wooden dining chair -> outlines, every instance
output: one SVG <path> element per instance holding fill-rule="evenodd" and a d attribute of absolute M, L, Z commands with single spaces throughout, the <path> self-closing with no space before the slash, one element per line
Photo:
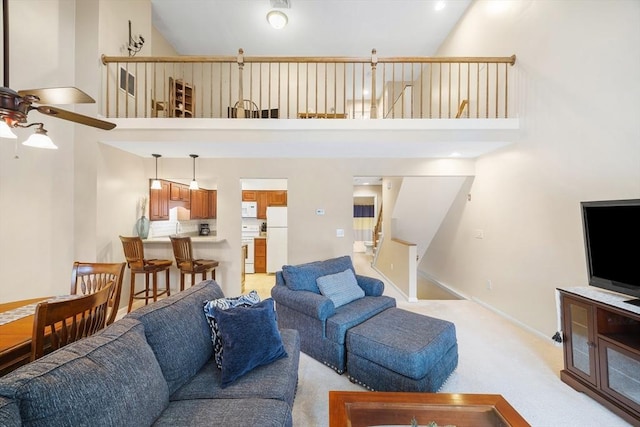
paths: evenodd
<path fill-rule="evenodd" d="M 202 274 L 202 280 L 206 280 L 208 271 L 212 271 L 212 279 L 215 279 L 215 270 L 219 263 L 217 260 L 193 259 L 192 241 L 190 236 L 178 237 L 170 236 L 170 238 L 177 267 L 180 271 L 180 291 L 184 290 L 184 284 L 185 274 L 191 274 L 191 285 L 195 285 L 195 280 L 196 274 Z"/>
<path fill-rule="evenodd" d="M 173 263 L 171 260 L 161 259 L 146 259 L 144 256 L 144 248 L 141 238 L 137 236 L 133 237 L 119 236 L 123 246 L 125 257 L 131 273 L 128 312 L 131 312 L 134 299 L 144 299 L 146 306 L 151 298 L 155 302 L 159 296 L 164 295 L 170 296 L 170 268 Z M 135 279 L 137 274 L 145 274 L 145 289 L 136 292 Z M 163 291 L 158 292 L 157 274 L 162 271 L 166 272 L 165 284 L 166 286 Z M 152 280 L 150 289 L 150 277 Z"/>
<path fill-rule="evenodd" d="M 80 294 L 85 295 L 96 292 L 112 281 L 114 285 L 109 296 L 109 311 L 107 319 L 107 326 L 115 321 L 120 302 L 122 285 L 125 267 L 126 263 L 100 263 L 74 262 L 71 277 L 71 287 L 70 294 Z"/>
<path fill-rule="evenodd" d="M 92 335 L 106 326 L 109 298 L 114 282 L 110 282 L 96 292 L 72 299 L 68 299 L 57 301 L 47 301 L 39 303 L 36 307 L 33 328 L 31 351 L 31 362 L 45 355 L 45 340 L 47 343 L 46 352 L 54 351 L 71 343 Z"/>

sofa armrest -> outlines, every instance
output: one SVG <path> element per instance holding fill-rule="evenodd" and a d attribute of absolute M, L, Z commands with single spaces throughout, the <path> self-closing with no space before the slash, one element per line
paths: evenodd
<path fill-rule="evenodd" d="M 366 296 L 382 296 L 384 289 L 384 283 L 379 279 L 366 276 L 358 275 L 356 274 L 357 283 L 364 291 Z"/>
<path fill-rule="evenodd" d="M 335 313 L 335 308 L 333 302 L 325 296 L 308 291 L 298 290 L 294 291 L 283 285 L 275 285 L 271 291 L 271 295 L 276 303 L 276 313 L 277 311 L 277 306 L 281 304 L 306 315 L 324 321 Z"/>

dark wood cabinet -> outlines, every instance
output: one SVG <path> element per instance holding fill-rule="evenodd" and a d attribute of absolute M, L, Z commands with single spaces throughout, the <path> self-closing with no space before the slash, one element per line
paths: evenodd
<path fill-rule="evenodd" d="M 628 298 L 588 288 L 569 288 L 559 290 L 561 298 L 563 334 L 563 345 L 565 366 L 561 373 L 562 381 L 593 398 L 634 425 L 640 424 L 640 309 L 625 302 Z"/>
<path fill-rule="evenodd" d="M 169 212 L 170 184 L 168 181 L 160 180 L 162 188 L 157 190 L 150 189 L 149 198 L 149 217 L 150 221 L 161 220 L 169 220 Z M 150 180 L 150 186 L 152 181 Z"/>
<path fill-rule="evenodd" d="M 266 265 L 267 253 L 266 238 L 254 238 L 254 273 L 266 273 Z"/>

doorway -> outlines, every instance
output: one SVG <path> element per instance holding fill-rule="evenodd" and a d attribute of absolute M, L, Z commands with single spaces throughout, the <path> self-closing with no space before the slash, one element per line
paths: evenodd
<path fill-rule="evenodd" d="M 281 270 L 282 266 L 287 263 L 288 255 L 287 179 L 267 178 L 244 178 L 240 180 L 242 193 L 242 205 L 241 209 L 242 221 L 242 242 L 248 251 L 245 260 L 245 273 L 243 281 L 243 293 L 252 290 L 256 290 L 262 299 L 269 298 L 271 289 L 275 284 L 275 272 Z"/>

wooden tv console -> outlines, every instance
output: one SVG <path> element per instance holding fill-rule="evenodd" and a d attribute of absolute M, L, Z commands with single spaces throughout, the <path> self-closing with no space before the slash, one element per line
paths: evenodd
<path fill-rule="evenodd" d="M 558 288 L 561 298 L 564 356 L 564 368 L 560 374 L 562 381 L 593 398 L 632 424 L 637 426 L 640 422 L 640 307 L 627 303 L 632 297 L 606 291 L 591 287 Z"/>

